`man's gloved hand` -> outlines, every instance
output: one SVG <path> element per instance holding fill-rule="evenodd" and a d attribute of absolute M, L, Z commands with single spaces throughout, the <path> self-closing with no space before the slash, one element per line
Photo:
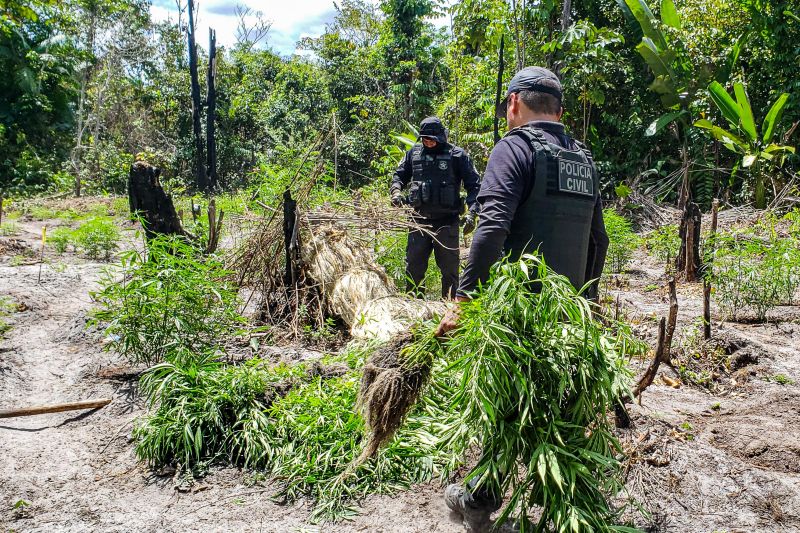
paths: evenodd
<path fill-rule="evenodd" d="M 400 207 L 404 204 L 403 199 L 401 191 L 395 189 L 391 191 L 391 202 L 392 206 L 396 207 Z"/>
<path fill-rule="evenodd" d="M 478 211 L 476 210 L 470 209 L 464 217 L 462 218 L 461 223 L 463 226 L 463 234 L 466 235 L 474 231 L 477 226 L 478 218 Z"/>

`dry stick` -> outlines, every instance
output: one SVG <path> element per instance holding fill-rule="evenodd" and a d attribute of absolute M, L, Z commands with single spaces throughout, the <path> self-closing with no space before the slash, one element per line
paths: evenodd
<path fill-rule="evenodd" d="M 671 346 L 672 340 L 676 327 L 678 308 L 678 304 L 676 290 L 676 281 L 674 277 L 671 277 L 668 282 L 669 297 L 670 301 L 670 306 L 668 315 L 665 342 L 665 350 L 662 362 L 671 365 Z"/>
<path fill-rule="evenodd" d="M 665 326 L 666 320 L 663 316 L 659 323 L 659 330 L 657 348 L 654 358 L 633 390 L 633 397 L 639 397 L 644 390 L 653 382 L 663 357 L 664 352 Z"/>
<path fill-rule="evenodd" d="M 41 248 L 39 265 L 37 281 L 38 285 L 41 281 L 41 274 L 44 255 L 45 248 L 46 234 L 46 226 L 43 226 L 42 231 Z"/>
<path fill-rule="evenodd" d="M 671 366 L 671 344 L 676 326 L 678 309 L 678 304 L 676 292 L 676 283 L 674 278 L 671 278 L 668 283 L 670 298 L 670 307 L 667 319 L 662 317 L 659 324 L 659 333 L 655 357 L 642 376 L 633 390 L 633 396 L 638 397 L 654 380 L 661 362 Z"/>
<path fill-rule="evenodd" d="M 91 400 L 67 403 L 22 408 L 6 410 L 0 410 L 0 418 L 7 418 L 27 416 L 67 411 L 89 409 L 94 409 L 102 407 L 111 403 L 112 399 L 107 399 Z"/>
<path fill-rule="evenodd" d="M 705 268 L 703 298 L 703 306 L 704 340 L 711 340 L 711 318 L 710 299 L 711 293 L 710 272 L 707 270 L 712 268 L 712 262 L 715 249 L 715 241 L 717 228 L 719 200 L 715 198 L 712 204 L 712 219 L 709 240 L 711 247 L 711 253 L 707 255 L 707 261 L 703 268 Z"/>

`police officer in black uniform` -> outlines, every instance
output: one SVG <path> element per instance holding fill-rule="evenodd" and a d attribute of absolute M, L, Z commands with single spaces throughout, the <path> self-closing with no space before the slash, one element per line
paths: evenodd
<path fill-rule="evenodd" d="M 510 132 L 493 148 L 477 200 L 480 205 L 480 223 L 473 239 L 467 264 L 460 280 L 456 301 L 467 301 L 478 284 L 487 281 L 491 265 L 507 253 L 513 260 L 524 253 L 539 250 L 549 267 L 568 278 L 576 288 L 582 288 L 586 282 L 600 278 L 609 242 L 603 221 L 597 173 L 589 149 L 566 134 L 561 119 L 562 86 L 556 75 L 542 67 L 526 67 L 517 73 L 510 82 L 505 99 L 497 111 L 500 116 L 507 119 Z M 490 526 L 489 515 L 503 503 L 495 487 L 485 485 L 477 488 L 473 486 L 450 485 L 445 492 L 445 500 L 450 509 L 461 514 L 468 531 L 484 531 Z M 457 306 L 442 318 L 437 334 L 442 335 L 456 327 L 458 318 Z M 595 281 L 583 295 L 596 299 L 597 286 Z"/>
<path fill-rule="evenodd" d="M 406 273 L 409 291 L 421 297 L 420 285 L 426 273 L 430 254 L 434 252 L 436 262 L 442 274 L 442 297 L 453 298 L 458 284 L 459 254 L 459 217 L 464 208 L 461 192 L 462 184 L 467 193 L 466 202 L 470 210 L 461 221 L 465 226 L 465 233 L 472 231 L 477 221 L 477 207 L 476 199 L 480 186 L 480 177 L 466 153 L 459 147 L 449 144 L 446 130 L 437 117 L 428 117 L 422 121 L 419 131 L 420 142 L 416 144 L 405 154 L 392 179 L 390 190 L 393 205 L 409 204 L 414 210 L 413 218 L 428 231 L 413 230 L 409 233 L 406 254 Z"/>

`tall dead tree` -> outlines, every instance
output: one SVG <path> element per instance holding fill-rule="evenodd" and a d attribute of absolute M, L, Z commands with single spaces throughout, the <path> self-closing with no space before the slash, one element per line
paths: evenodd
<path fill-rule="evenodd" d="M 207 146 L 207 168 L 208 186 L 211 191 L 215 191 L 218 187 L 217 166 L 217 156 L 215 134 L 216 106 L 216 34 L 214 30 L 209 27 L 209 57 L 207 73 L 207 120 L 206 124 Z"/>
<path fill-rule="evenodd" d="M 206 191 L 208 188 L 208 178 L 206 172 L 204 157 L 204 145 L 202 137 L 201 118 L 201 98 L 198 74 L 197 53 L 195 34 L 196 29 L 194 16 L 195 0 L 188 0 L 188 16 L 189 20 L 187 33 L 188 39 L 189 66 L 191 83 L 192 115 L 193 131 L 195 151 L 195 172 L 197 188 L 201 191 Z"/>
<path fill-rule="evenodd" d="M 495 109 L 495 113 L 493 127 L 494 125 L 494 144 L 496 144 L 500 141 L 499 128 L 499 118 L 496 111 L 498 106 L 500 103 L 502 95 L 502 88 L 504 68 L 504 35 L 501 35 L 501 40 L 499 48 L 498 63 L 498 72 L 496 88 Z"/>

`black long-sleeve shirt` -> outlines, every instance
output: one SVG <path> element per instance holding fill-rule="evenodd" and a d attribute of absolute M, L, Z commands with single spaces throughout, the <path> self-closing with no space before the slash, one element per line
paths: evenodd
<path fill-rule="evenodd" d="M 434 148 L 433 153 L 437 153 L 441 150 L 452 150 L 452 158 L 454 174 L 460 181 L 467 193 L 466 202 L 470 210 L 475 205 L 477 196 L 480 189 L 481 178 L 470 158 L 462 148 L 448 144 Z M 413 176 L 412 148 L 405 153 L 393 176 L 390 187 L 390 192 L 403 190 L 407 187 Z M 429 149 L 424 148 L 423 154 Z"/>
<path fill-rule="evenodd" d="M 461 276 L 457 295 L 465 297 L 488 279 L 491 266 L 502 257 L 506 239 L 518 208 L 528 197 L 532 190 L 535 176 L 534 167 L 534 153 L 525 139 L 518 135 L 504 136 L 491 153 L 477 199 L 480 206 L 479 224 L 473 239 L 466 267 Z M 602 273 L 609 241 L 604 226 L 601 201 L 598 196 L 594 209 L 591 230 L 586 275 L 587 280 L 598 278 Z M 544 131 L 545 138 L 550 142 L 569 149 L 576 149 L 574 142 L 565 133 L 563 123 L 536 121 L 529 124 Z M 586 296 L 594 297 L 595 285 Z"/>

